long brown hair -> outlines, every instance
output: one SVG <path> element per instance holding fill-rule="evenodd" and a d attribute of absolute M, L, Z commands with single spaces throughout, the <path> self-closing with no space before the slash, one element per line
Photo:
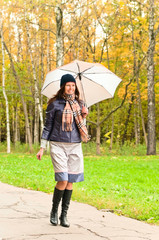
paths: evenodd
<path fill-rule="evenodd" d="M 57 99 L 59 99 L 63 98 L 64 90 L 65 92 L 65 87 L 66 83 L 64 83 L 55 95 L 50 99 L 49 98 L 48 105 Z M 80 104 L 81 100 L 79 98 L 79 91 L 77 86 L 75 83 L 76 88 L 75 89 L 75 98 Z"/>

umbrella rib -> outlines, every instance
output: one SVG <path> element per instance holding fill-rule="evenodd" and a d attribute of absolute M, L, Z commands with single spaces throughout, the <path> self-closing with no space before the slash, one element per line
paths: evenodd
<path fill-rule="evenodd" d="M 110 72 L 96 72 L 94 73 L 84 73 L 87 74 L 111 74 L 116 75 L 114 73 Z"/>
<path fill-rule="evenodd" d="M 95 66 L 92 66 L 88 68 L 81 72 L 83 73 L 89 70 Z"/>
<path fill-rule="evenodd" d="M 55 81 L 48 83 L 45 87 L 45 88 L 42 88 L 41 92 L 42 91 L 51 84 L 54 82 L 56 82 L 60 80 L 55 80 Z"/>
<path fill-rule="evenodd" d="M 76 63 L 78 68 L 78 73 L 80 73 L 80 68 L 78 63 Z"/>
<path fill-rule="evenodd" d="M 86 69 L 81 72 L 80 71 L 80 67 L 78 63 L 79 62 L 76 62 L 79 72 L 79 73 L 83 73 L 88 70 L 94 67 L 94 65 Z"/>
<path fill-rule="evenodd" d="M 82 82 L 81 84 L 84 98 L 85 105 L 86 103 L 85 93 Z M 79 73 L 80 75 L 80 68 L 78 63 L 77 62 L 78 71 L 79 69 Z M 82 77 L 79 76 L 80 81 L 82 80 L 80 78 Z"/>

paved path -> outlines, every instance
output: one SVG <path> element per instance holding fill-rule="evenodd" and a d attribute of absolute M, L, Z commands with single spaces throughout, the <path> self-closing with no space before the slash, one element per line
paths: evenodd
<path fill-rule="evenodd" d="M 159 240 L 159 226 L 153 226 L 131 219 L 108 212 L 102 212 L 93 207 L 86 204 L 77 203 L 72 201 L 69 210 L 68 217 L 71 224 L 70 228 L 66 228 L 59 226 L 52 226 L 49 222 L 49 214 L 51 206 L 52 196 L 45 193 L 19 188 L 6 184 L 0 182 L 0 240 L 72 240 L 103 240 L 101 239 L 112 240 Z"/>

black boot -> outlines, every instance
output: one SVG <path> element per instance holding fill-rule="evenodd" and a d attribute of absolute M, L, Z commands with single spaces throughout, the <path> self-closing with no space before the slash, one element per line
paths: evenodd
<path fill-rule="evenodd" d="M 64 192 L 64 190 L 60 190 L 56 188 L 54 190 L 53 201 L 52 199 L 53 204 L 52 205 L 52 209 L 50 215 L 50 222 L 54 225 L 56 226 L 58 223 L 58 208 L 59 204 Z"/>
<path fill-rule="evenodd" d="M 62 200 L 62 210 L 61 215 L 59 219 L 60 219 L 60 225 L 64 227 L 69 227 L 70 225 L 68 221 L 67 220 L 67 213 L 69 206 L 72 193 L 72 190 L 69 190 L 65 189 Z"/>

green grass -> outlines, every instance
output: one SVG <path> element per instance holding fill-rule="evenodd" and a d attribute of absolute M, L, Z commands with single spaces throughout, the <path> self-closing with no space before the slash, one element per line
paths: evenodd
<path fill-rule="evenodd" d="M 74 184 L 73 200 L 74 200 L 90 204 L 100 209 L 110 209 L 117 213 L 150 223 L 154 223 L 159 225 L 159 161 L 158 156 L 119 156 L 109 155 L 107 156 L 85 156 L 85 181 L 83 182 Z M 38 161 L 35 154 L 33 155 L 22 153 L 11 153 L 13 154 L 0 153 L 0 181 L 24 188 L 38 190 L 49 193 L 52 193 L 55 185 L 53 168 L 49 155 L 44 155 L 42 161 Z"/>

